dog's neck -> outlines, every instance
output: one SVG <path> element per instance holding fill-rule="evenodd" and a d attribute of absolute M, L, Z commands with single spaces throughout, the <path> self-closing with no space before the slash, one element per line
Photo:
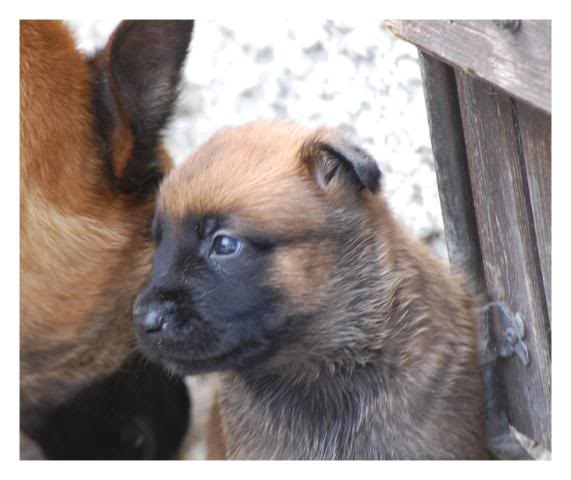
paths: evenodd
<path fill-rule="evenodd" d="M 349 353 L 340 342 L 335 350 L 332 346 L 338 341 L 334 336 L 323 343 L 332 348 L 311 349 L 306 345 L 298 350 L 299 356 L 289 353 L 290 364 L 280 364 L 269 359 L 262 374 L 259 365 L 255 372 L 224 373 L 221 398 L 228 446 L 227 454 L 232 458 L 319 459 L 373 459 L 402 457 L 403 451 L 392 451 L 392 445 L 404 443 L 397 438 L 408 433 L 392 419 L 402 419 L 419 409 L 408 406 L 422 395 L 426 386 L 402 383 L 402 379 L 424 370 L 420 359 L 405 343 L 408 330 L 415 328 L 413 321 L 415 306 L 400 298 L 398 282 L 378 281 L 379 289 L 371 289 L 367 316 L 356 307 L 351 319 L 338 317 L 327 323 L 348 324 L 352 322 L 363 330 L 358 343 L 353 342 Z M 398 278 L 398 273 L 391 268 L 386 274 Z M 414 459 L 415 453 L 410 452 L 405 457 Z M 322 332 L 329 336 L 335 328 Z M 394 299 L 390 304 L 383 299 Z M 416 432 L 408 432 L 412 438 Z"/>
<path fill-rule="evenodd" d="M 391 382 L 389 371 L 380 365 L 361 365 L 348 372 L 337 372 L 333 374 L 323 374 L 310 381 L 293 381 L 277 374 L 255 376 L 242 373 L 228 373 L 224 375 L 221 399 L 223 408 L 226 413 L 224 421 L 228 440 L 227 453 L 232 458 L 319 459 L 387 458 L 392 456 L 390 451 L 380 452 L 378 443 L 374 440 L 383 418 L 382 407 L 386 401 L 387 382 Z"/>

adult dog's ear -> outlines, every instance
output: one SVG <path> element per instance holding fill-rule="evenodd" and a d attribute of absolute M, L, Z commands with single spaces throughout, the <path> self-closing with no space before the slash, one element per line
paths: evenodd
<path fill-rule="evenodd" d="M 154 192 L 164 173 L 159 148 L 162 132 L 175 108 L 181 72 L 187 53 L 193 29 L 194 21 L 157 21 L 146 20 L 142 21 L 123 21 L 113 33 L 106 47 L 97 53 L 90 62 L 93 71 L 96 120 L 100 139 L 117 188 L 126 193 L 147 193 Z"/>
<path fill-rule="evenodd" d="M 337 132 L 333 130 L 321 129 L 303 143 L 300 152 L 301 157 L 308 167 L 320 189 L 328 193 L 342 192 L 347 190 L 355 192 L 369 191 L 374 194 L 380 189 L 381 172 L 374 158 L 366 151 L 350 142 Z"/>

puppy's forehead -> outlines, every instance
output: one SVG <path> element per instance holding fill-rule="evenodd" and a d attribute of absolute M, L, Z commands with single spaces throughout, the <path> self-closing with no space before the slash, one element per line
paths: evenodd
<path fill-rule="evenodd" d="M 298 226 L 320 222 L 323 217 L 316 190 L 310 179 L 306 165 L 299 159 L 299 150 L 312 131 L 284 121 L 258 121 L 246 125 L 224 129 L 217 134 L 170 174 L 162 185 L 159 200 L 161 212 L 176 221 L 188 215 L 237 215 L 278 228 L 285 228 L 284 222 L 295 220 Z"/>

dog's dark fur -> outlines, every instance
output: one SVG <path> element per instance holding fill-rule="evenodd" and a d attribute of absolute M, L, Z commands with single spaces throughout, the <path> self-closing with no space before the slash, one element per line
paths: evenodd
<path fill-rule="evenodd" d="M 109 460 L 136 460 L 155 459 L 162 460 L 173 459 L 177 454 L 189 422 L 190 402 L 185 384 L 182 379 L 165 375 L 162 367 L 151 365 L 136 357 L 131 359 L 118 371 L 83 390 L 70 401 L 56 408 L 50 413 L 37 433 L 36 438 L 43 448 L 46 456 L 51 459 L 92 460 L 104 459 Z"/>
<path fill-rule="evenodd" d="M 369 155 L 331 130 L 308 130 L 286 122 L 263 121 L 221 131 L 168 176 L 161 188 L 154 224 L 155 252 L 151 281 L 135 302 L 134 313 L 143 352 L 178 373 L 221 371 L 220 418 L 228 458 L 285 459 L 485 459 L 481 378 L 478 363 L 477 317 L 464 281 L 435 259 L 395 222 L 383 197 L 378 166 Z"/>
<path fill-rule="evenodd" d="M 149 231 L 158 183 L 172 164 L 161 144 L 161 133 L 174 108 L 181 69 L 186 56 L 193 25 L 192 21 L 125 21 L 117 28 L 107 46 L 91 59 L 84 59 L 76 49 L 71 34 L 63 23 L 55 21 L 22 21 L 20 25 L 21 209 L 21 270 L 20 375 L 21 429 L 33 438 L 53 409 L 69 401 L 83 389 L 116 371 L 136 347 L 130 320 L 133 299 L 147 277 L 151 262 Z"/>

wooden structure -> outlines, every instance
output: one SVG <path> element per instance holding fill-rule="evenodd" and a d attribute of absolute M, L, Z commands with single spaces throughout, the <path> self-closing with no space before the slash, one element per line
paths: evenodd
<path fill-rule="evenodd" d="M 551 450 L 551 23 L 547 21 L 513 21 L 389 21 L 385 24 L 394 34 L 418 47 L 435 163 L 450 261 L 468 274 L 477 288 L 489 296 L 489 300 L 503 302 L 514 319 L 517 313 L 525 328 L 524 347 L 514 335 L 516 329 L 493 325 L 497 341 L 518 346 L 520 354 L 499 360 L 499 382 L 504 389 L 509 424 L 547 450 Z"/>

